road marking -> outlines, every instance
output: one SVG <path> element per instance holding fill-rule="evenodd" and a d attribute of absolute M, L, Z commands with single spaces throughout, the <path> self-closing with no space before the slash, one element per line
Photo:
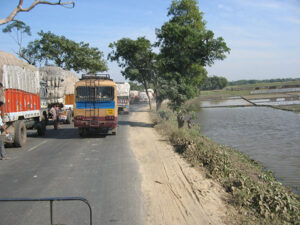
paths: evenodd
<path fill-rule="evenodd" d="M 49 141 L 47 140 L 44 141 L 33 147 L 28 150 L 28 152 L 32 151 L 42 145 L 46 143 L 47 142 Z"/>

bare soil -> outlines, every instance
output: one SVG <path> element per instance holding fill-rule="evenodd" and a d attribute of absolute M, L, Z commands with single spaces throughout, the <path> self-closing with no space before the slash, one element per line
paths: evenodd
<path fill-rule="evenodd" d="M 192 167 L 182 158 L 175 152 L 169 142 L 159 135 L 152 126 L 149 112 L 148 111 L 132 112 L 130 120 L 132 124 L 129 129 L 130 142 L 131 148 L 137 159 L 142 180 L 142 190 L 144 197 L 144 209 L 147 225 L 187 225 L 230 224 L 235 224 L 237 213 L 233 207 L 227 203 L 228 195 L 220 185 L 212 180 L 205 177 L 205 174 Z"/>

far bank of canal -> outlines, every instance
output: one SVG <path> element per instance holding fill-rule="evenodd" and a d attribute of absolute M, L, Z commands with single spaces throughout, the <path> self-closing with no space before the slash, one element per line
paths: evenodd
<path fill-rule="evenodd" d="M 201 126 L 201 131 L 204 135 L 221 144 L 230 146 L 238 149 L 252 158 L 260 162 L 268 169 L 273 171 L 276 178 L 284 184 L 293 188 L 297 194 L 300 194 L 300 114 L 264 107 L 238 107 L 236 108 L 202 108 L 198 114 L 197 119 Z"/>

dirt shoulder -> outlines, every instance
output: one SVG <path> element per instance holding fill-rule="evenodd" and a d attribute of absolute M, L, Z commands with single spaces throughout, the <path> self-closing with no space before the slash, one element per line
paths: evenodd
<path fill-rule="evenodd" d="M 129 137 L 130 144 L 139 164 L 139 168 L 142 179 L 142 191 L 144 195 L 144 209 L 147 225 L 156 225 L 160 224 L 167 225 L 181 225 L 186 224 L 190 225 L 227 224 L 234 224 L 232 219 L 236 213 L 233 207 L 226 203 L 227 194 L 218 183 L 206 178 L 204 174 L 192 167 L 174 151 L 172 146 L 161 136 L 152 127 L 149 112 L 143 111 L 138 112 L 132 112 L 130 120 L 132 124 L 129 129 Z"/>

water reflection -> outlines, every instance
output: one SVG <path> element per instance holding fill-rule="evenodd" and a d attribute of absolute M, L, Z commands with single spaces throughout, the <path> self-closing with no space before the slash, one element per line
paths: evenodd
<path fill-rule="evenodd" d="M 205 108 L 206 107 L 218 107 L 235 106 L 244 106 L 253 105 L 247 101 L 243 99 L 239 98 L 240 99 L 231 99 L 223 100 L 205 101 L 201 101 L 201 107 Z"/>
<path fill-rule="evenodd" d="M 236 108 L 203 108 L 198 114 L 198 120 L 201 125 L 201 130 L 203 134 L 221 144 L 232 146 L 249 155 L 253 158 L 263 163 L 265 166 L 273 171 L 278 179 L 288 186 L 292 186 L 297 188 L 296 192 L 300 195 L 300 114 L 264 107 L 240 107 Z"/>

